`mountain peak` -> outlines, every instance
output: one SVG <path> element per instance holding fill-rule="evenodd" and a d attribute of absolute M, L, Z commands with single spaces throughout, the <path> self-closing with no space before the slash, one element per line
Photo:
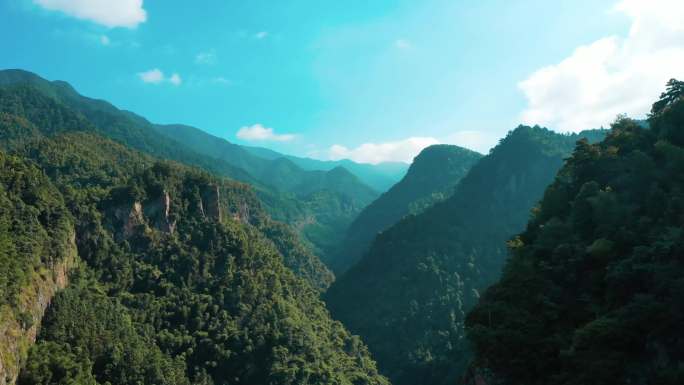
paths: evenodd
<path fill-rule="evenodd" d="M 408 214 L 414 214 L 449 196 L 453 188 L 470 169 L 482 156 L 478 153 L 458 146 L 441 144 L 430 146 L 424 149 L 415 158 L 404 178 L 365 209 L 361 213 L 348 229 L 345 243 L 346 247 L 338 256 L 333 264 L 337 271 L 344 271 L 356 262 L 366 250 L 375 236 Z"/>

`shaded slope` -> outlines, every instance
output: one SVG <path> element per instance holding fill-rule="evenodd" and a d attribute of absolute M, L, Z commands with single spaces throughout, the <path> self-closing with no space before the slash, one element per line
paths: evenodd
<path fill-rule="evenodd" d="M 453 188 L 470 169 L 483 155 L 457 146 L 447 145 L 434 145 L 425 149 L 415 158 L 406 175 L 402 180 L 364 209 L 350 226 L 346 233 L 342 248 L 331 263 L 336 272 L 344 272 L 361 258 L 376 235 L 386 229 L 406 215 L 419 213 L 436 202 L 440 201 L 451 195 Z"/>
<path fill-rule="evenodd" d="M 457 186 L 453 195 L 416 216 L 408 216 L 378 236 L 363 259 L 336 282 L 325 295 L 326 302 L 334 317 L 344 322 L 352 332 L 361 335 L 378 361 L 380 369 L 397 384 L 452 384 L 463 370 L 468 353 L 463 341 L 465 312 L 477 302 L 479 291 L 496 279 L 505 260 L 505 240 L 525 226 L 530 211 L 563 163 L 579 136 L 560 135 L 542 128 L 519 126 L 473 167 Z"/>
<path fill-rule="evenodd" d="M 546 193 L 528 226 L 512 243 L 511 257 L 500 281 L 488 289 L 467 319 L 468 335 L 474 346 L 475 360 L 469 379 L 505 384 L 680 384 L 684 379 L 684 345 L 681 337 L 684 297 L 683 282 L 684 226 L 684 107 L 682 83 L 670 83 L 670 89 L 654 107 L 649 130 L 639 123 L 628 119 L 617 120 L 605 141 L 594 145 L 581 143 Z"/>

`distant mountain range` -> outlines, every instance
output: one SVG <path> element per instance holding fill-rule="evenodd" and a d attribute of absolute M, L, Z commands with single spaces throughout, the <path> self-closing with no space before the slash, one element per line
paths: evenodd
<path fill-rule="evenodd" d="M 284 157 L 288 159 L 304 170 L 330 170 L 336 167 L 343 167 L 355 175 L 363 182 L 371 187 L 376 191 L 381 193 L 386 191 L 400 180 L 406 174 L 409 165 L 402 162 L 384 162 L 377 164 L 357 163 L 347 159 L 335 161 L 327 161 L 281 154 L 267 148 L 259 147 L 243 146 L 244 149 L 266 159 L 276 159 Z"/>
<path fill-rule="evenodd" d="M 285 156 L 268 150 L 240 146 L 206 133 L 199 129 L 184 125 L 157 125 L 134 113 L 119 109 L 107 102 L 82 96 L 68 83 L 61 81 L 48 81 L 32 73 L 21 70 L 0 70 L 0 85 L 29 84 L 84 115 L 106 136 L 133 148 L 161 158 L 170 159 L 197 166 L 254 186 L 269 212 L 274 218 L 291 224 L 313 245 L 316 252 L 324 256 L 330 255 L 341 241 L 346 228 L 362 209 L 377 197 L 378 192 L 361 181 L 360 175 L 379 188 L 388 187 L 394 178 L 401 179 L 404 164 L 386 164 L 374 165 L 360 164 L 349 161 L 327 162 L 310 159 Z M 359 176 L 352 173 L 350 169 L 356 170 Z"/>

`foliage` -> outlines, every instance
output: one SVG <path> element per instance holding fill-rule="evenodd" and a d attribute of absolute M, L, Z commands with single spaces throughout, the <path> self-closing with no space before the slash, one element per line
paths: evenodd
<path fill-rule="evenodd" d="M 480 154 L 457 146 L 445 145 L 434 145 L 425 149 L 415 158 L 406 175 L 402 180 L 364 209 L 349 227 L 346 233 L 342 249 L 338 251 L 337 255 L 334 260 L 330 262 L 336 272 L 342 273 L 355 264 L 367 250 L 375 236 L 395 223 L 408 214 L 418 214 L 437 202 L 443 200 L 451 195 L 454 187 L 476 162 L 481 158 Z"/>
<path fill-rule="evenodd" d="M 143 118 L 130 112 L 120 110 L 105 101 L 88 98 L 79 94 L 67 83 L 58 81 L 50 82 L 32 73 L 19 70 L 0 70 L 0 123 L 14 118 L 10 125 L 14 129 L 0 132 L 0 141 L 5 148 L 16 145 L 36 135 L 49 135 L 77 131 L 96 132 L 100 135 L 158 158 L 176 161 L 201 168 L 215 175 L 223 176 L 255 186 L 260 199 L 264 202 L 264 207 L 274 218 L 291 224 L 302 223 L 303 219 L 314 218 L 325 215 L 340 215 L 340 220 L 333 223 L 347 226 L 347 212 L 327 213 L 317 211 L 315 202 L 309 203 L 306 197 L 315 189 L 332 191 L 329 195 L 333 200 L 328 206 L 334 205 L 335 200 L 353 200 L 354 216 L 377 195 L 350 173 L 304 171 L 288 160 L 269 161 L 253 155 L 240 147 L 189 126 L 157 126 Z M 316 246 L 315 253 L 328 253 L 325 240 L 314 236 L 307 240 Z M 316 226 L 327 227 L 326 220 L 311 223 Z M 33 130 L 29 133 L 23 128 L 15 130 L 23 124 L 27 124 Z M 344 227 L 329 229 L 329 231 L 342 233 Z"/>
<path fill-rule="evenodd" d="M 54 264 L 67 255 L 72 225 L 72 219 L 58 191 L 38 169 L 16 157 L 0 153 L 0 306 L 9 305 L 20 317 L 19 298 L 20 290 L 29 283 L 33 274 L 43 266 Z"/>
<path fill-rule="evenodd" d="M 48 177 L 53 182 L 54 207 L 62 207 L 63 216 L 51 215 L 58 209 L 30 209 L 50 232 L 63 230 L 58 218 L 70 218 L 65 229 L 75 230 L 79 256 L 85 265 L 72 278 L 72 286 L 56 297 L 45 317 L 38 340 L 21 375 L 21 383 L 211 384 L 236 383 L 263 384 L 387 384 L 387 380 L 378 374 L 365 346 L 339 323 L 331 319 L 317 293 L 332 277 L 320 271 L 320 263 L 298 240 L 293 230 L 268 218 L 252 189 L 241 183 L 219 179 L 207 172 L 168 161 L 160 161 L 100 136 L 101 127 L 86 120 L 82 130 L 43 130 L 41 126 L 54 112 L 82 122 L 83 116 L 59 101 L 51 105 L 51 96 L 31 87 L 5 88 L 8 93 L 19 93 L 18 98 L 1 100 L 16 100 L 23 109 L 13 109 L 6 122 L 22 141 L 3 140 L 0 144 L 33 165 L 30 173 L 15 165 L 1 169 L 3 191 L 29 191 L 21 196 L 32 204 L 47 199 L 27 188 Z M 34 108 L 35 115 L 23 113 L 35 103 L 50 105 L 55 108 Z M 34 258 L 38 254 L 20 252 L 7 258 Z M 40 231 L 27 240 L 43 242 Z M 7 233 L 0 232 L 0 240 L 7 244 Z M 166 193 L 169 198 L 168 212 L 165 207 Z"/>
<path fill-rule="evenodd" d="M 469 355 L 464 339 L 463 324 L 466 312 L 477 302 L 480 291 L 497 279 L 505 259 L 505 240 L 523 228 L 529 216 L 529 212 L 558 171 L 579 135 L 561 135 L 542 128 L 520 126 L 513 131 L 488 155 L 479 160 L 458 183 L 452 196 L 419 214 L 406 217 L 376 237 L 368 252 L 360 262 L 335 282 L 326 294 L 325 299 L 333 316 L 341 321 L 354 333 L 358 333 L 369 346 L 381 369 L 396 384 L 428 383 L 433 384 L 451 384 L 459 377 L 466 365 Z"/>
<path fill-rule="evenodd" d="M 468 334 L 476 354 L 472 372 L 488 373 L 494 382 L 508 384 L 680 384 L 684 378 L 681 325 L 684 320 L 684 267 L 681 257 L 684 252 L 684 148 L 681 140 L 684 129 L 684 102 L 676 89 L 680 82 L 670 82 L 668 91 L 654 106 L 649 129 L 632 120 L 621 118 L 614 123 L 608 136 L 603 142 L 592 145 L 583 140 L 546 192 L 536 213 L 519 237 L 501 280 L 489 289 L 468 317 Z"/>
<path fill-rule="evenodd" d="M 334 247 L 341 242 L 341 236 L 336 236 L 332 239 L 327 236 L 342 233 L 357 214 L 376 197 L 377 193 L 363 183 L 354 175 L 341 166 L 325 170 L 305 170 L 298 166 L 295 161 L 283 156 L 264 158 L 243 147 L 206 133 L 196 128 L 182 125 L 157 125 L 153 127 L 160 133 L 187 146 L 192 150 L 244 170 L 256 181 L 257 191 L 272 216 L 277 219 L 294 225 L 304 237 L 314 245 L 316 253 L 325 257 L 331 255 Z M 345 207 L 340 207 L 342 201 Z"/>

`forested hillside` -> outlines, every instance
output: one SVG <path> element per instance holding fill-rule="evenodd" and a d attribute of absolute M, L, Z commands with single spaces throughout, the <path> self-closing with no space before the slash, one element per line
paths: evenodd
<path fill-rule="evenodd" d="M 454 145 L 433 145 L 423 150 L 417 155 L 404 178 L 363 210 L 349 227 L 341 248 L 329 265 L 338 273 L 344 272 L 359 260 L 377 234 L 386 229 L 408 214 L 418 214 L 435 203 L 443 200 L 452 194 L 455 185 L 467 174 L 470 169 L 483 155 Z"/>
<path fill-rule="evenodd" d="M 50 297 L 66 285 L 66 269 L 75 263 L 76 248 L 74 241 L 73 221 L 60 194 L 40 170 L 16 157 L 0 152 L 0 384 L 13 383 L 27 357 L 29 347 L 35 335 Z"/>
<path fill-rule="evenodd" d="M 33 151 L 29 156 L 44 158 L 51 153 L 51 148 L 42 144 L 39 140 L 61 134 L 78 132 L 83 133 L 98 134 L 102 130 L 81 115 L 31 86 L 12 86 L 8 87 L 0 87 L 0 147 L 8 150 L 20 148 L 30 144 Z M 72 152 L 72 157 L 85 154 L 93 159 L 97 159 L 97 165 L 101 168 L 100 173 L 107 174 L 115 173 L 125 175 L 130 172 L 138 170 L 152 162 L 151 158 L 136 154 L 122 146 L 115 147 L 118 151 L 108 158 L 100 153 L 102 150 L 75 139 L 71 144 L 63 137 L 58 136 L 54 142 L 71 148 L 65 148 L 62 157 Z M 273 234 L 287 234 L 287 238 L 294 240 L 296 247 L 282 248 L 286 256 L 285 262 L 297 273 L 309 280 L 313 286 L 324 289 L 332 282 L 333 276 L 317 257 L 298 241 L 295 234 L 288 228 Z M 252 195 L 242 209 L 255 218 L 267 218 L 257 197 Z M 109 143 L 102 143 L 102 138 L 95 137 L 101 148 L 106 148 Z M 81 176 L 82 172 L 78 169 L 69 171 L 71 175 Z M 270 220 L 264 222 L 272 226 L 283 227 Z M 118 164 L 126 166 L 123 170 L 116 171 Z M 70 139 L 78 138 L 70 135 Z M 251 190 L 244 188 L 252 194 Z"/>
<path fill-rule="evenodd" d="M 525 227 L 530 210 L 541 197 L 545 188 L 553 179 L 581 135 L 560 135 L 543 128 L 520 126 L 511 132 L 486 156 L 476 163 L 456 187 L 452 196 L 417 215 L 405 218 L 379 235 L 361 261 L 335 282 L 326 294 L 325 299 L 334 317 L 340 320 L 354 333 L 358 333 L 369 346 L 382 371 L 396 384 L 453 384 L 465 368 L 469 355 L 464 339 L 463 325 L 466 313 L 478 300 L 479 292 L 497 279 L 506 257 L 505 240 Z M 600 136 L 601 132 L 591 132 L 589 136 Z"/>
<path fill-rule="evenodd" d="M 377 193 L 363 183 L 354 175 L 344 168 L 338 167 L 326 171 L 318 170 L 305 171 L 288 158 L 283 156 L 268 159 L 257 156 L 243 147 L 213 136 L 193 127 L 181 125 L 154 125 L 155 129 L 162 134 L 187 146 L 194 151 L 243 169 L 258 182 L 256 188 L 259 196 L 266 204 L 274 218 L 291 224 L 308 240 L 314 245 L 317 254 L 328 260 L 341 242 L 345 230 L 360 211 L 377 197 Z"/>
<path fill-rule="evenodd" d="M 684 377 L 684 346 L 681 329 L 684 318 L 684 230 L 684 82 L 670 81 L 667 91 L 653 107 L 648 128 L 627 118 L 617 119 L 605 141 L 595 144 L 581 142 L 554 182 L 546 191 L 525 231 L 510 242 L 511 257 L 499 282 L 487 291 L 467 319 L 468 335 L 474 346 L 475 358 L 469 379 L 474 383 L 503 384 L 681 384 Z"/>
<path fill-rule="evenodd" d="M 156 157 L 173 160 L 200 167 L 213 173 L 253 185 L 271 217 L 291 224 L 312 244 L 319 255 L 331 253 L 331 247 L 340 243 L 345 229 L 364 207 L 377 197 L 377 193 L 346 170 L 318 171 L 306 171 L 284 158 L 269 160 L 256 156 L 241 147 L 188 126 L 178 125 L 161 126 L 153 124 L 134 113 L 122 111 L 105 101 L 88 98 L 77 93 L 68 83 L 60 81 L 50 82 L 32 73 L 19 70 L 0 71 L 0 85 L 12 86 L 13 90 L 3 98 L 17 98 L 10 93 L 36 93 L 50 98 L 80 114 L 80 118 L 86 121 L 101 135 Z M 45 121 L 42 130 L 64 130 L 69 128 L 63 124 Z M 30 85 L 30 91 L 18 89 Z M 36 107 L 35 113 L 40 113 L 40 107 Z M 30 95 L 25 97 L 38 98 Z"/>
<path fill-rule="evenodd" d="M 37 340 L 25 362 L 10 361 L 3 351 L 2 366 L 24 364 L 19 379 L 20 384 L 141 384 L 238 383 L 263 384 L 385 384 L 362 342 L 329 316 L 316 290 L 329 284 L 331 278 L 289 228 L 268 218 L 249 185 L 217 178 L 207 172 L 142 154 L 98 135 L 103 130 L 60 101 L 30 86 L 0 88 L 0 145 L 15 155 L 3 158 L 1 193 L 3 206 L 7 198 L 16 209 L 0 222 L 0 235 L 7 257 L 17 262 L 3 271 L 3 314 L 13 314 L 23 331 L 34 325 L 34 333 L 39 322 L 17 310 L 15 293 L 25 284 L 31 288 L 30 276 L 48 268 L 61 257 L 63 237 L 74 236 L 81 265 L 71 268 L 71 284 L 54 298 L 43 320 Z M 25 159 L 34 166 L 25 166 L 17 157 Z"/>

